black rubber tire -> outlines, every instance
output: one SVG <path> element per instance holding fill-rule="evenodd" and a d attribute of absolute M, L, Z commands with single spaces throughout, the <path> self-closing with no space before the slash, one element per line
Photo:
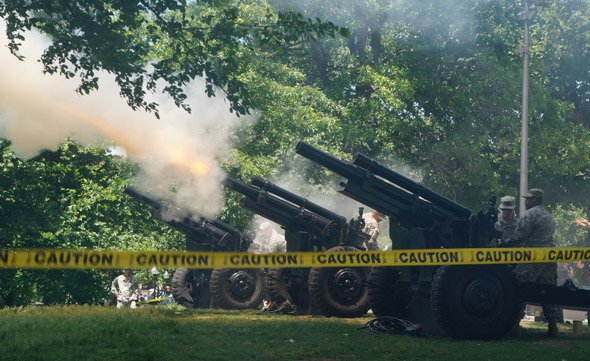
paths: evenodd
<path fill-rule="evenodd" d="M 271 300 L 280 304 L 285 300 L 287 300 L 298 307 L 298 311 L 302 313 L 302 303 L 305 300 L 300 300 L 301 293 L 304 288 L 307 293 L 307 277 L 302 277 L 296 273 L 299 272 L 304 273 L 306 270 L 299 270 L 284 268 L 274 268 L 268 270 L 267 276 L 268 288 L 268 294 Z"/>
<path fill-rule="evenodd" d="M 330 267 L 322 268 L 318 267 L 310 269 L 309 278 L 309 291 L 312 299 L 322 313 L 326 316 L 331 316 L 348 318 L 359 317 L 365 315 L 369 309 L 369 305 L 367 281 L 371 268 L 367 267 L 352 267 L 342 268 Z M 335 252 L 358 251 L 357 248 L 337 246 L 326 251 L 329 252 Z"/>
<path fill-rule="evenodd" d="M 410 292 L 396 287 L 396 285 L 400 278 L 400 270 L 390 267 L 374 267 L 370 273 L 368 281 L 368 296 L 370 308 L 376 317 L 390 316 L 405 319 L 409 318 L 409 311 L 408 311 Z"/>
<path fill-rule="evenodd" d="M 479 339 L 483 340 L 498 339 L 504 337 L 516 323 L 520 317 L 521 307 L 517 287 L 516 278 L 513 272 L 508 266 L 500 265 L 480 265 L 476 266 L 443 266 L 438 269 L 432 282 L 431 295 L 431 303 L 434 315 L 442 329 L 450 336 L 461 339 Z"/>
<path fill-rule="evenodd" d="M 176 302 L 187 307 L 194 308 L 199 306 L 199 299 L 203 286 L 199 280 L 198 282 L 195 272 L 196 270 L 184 268 L 177 268 L 175 271 L 171 281 L 171 291 Z"/>
<path fill-rule="evenodd" d="M 213 269 L 210 279 L 210 286 L 211 294 L 216 305 L 221 308 L 226 309 L 250 309 L 258 307 L 262 301 L 264 295 L 265 285 L 264 275 L 259 269 L 245 269 L 241 270 L 229 269 Z"/>

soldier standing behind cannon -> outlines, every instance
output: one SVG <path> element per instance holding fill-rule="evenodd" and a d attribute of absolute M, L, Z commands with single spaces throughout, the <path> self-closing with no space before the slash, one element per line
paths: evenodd
<path fill-rule="evenodd" d="M 384 214 L 373 209 L 370 212 L 363 214 L 363 218 L 365 225 L 361 232 L 363 232 L 370 236 L 370 239 L 364 242 L 363 246 L 368 250 L 379 250 L 379 248 L 377 240 L 380 233 L 379 226 L 379 222 L 383 221 L 387 217 Z"/>
<path fill-rule="evenodd" d="M 554 247 L 553 240 L 553 236 L 555 232 L 555 221 L 552 215 L 542 206 L 544 197 L 544 193 L 541 189 L 533 188 L 524 196 L 526 210 L 523 217 L 519 221 L 516 229 L 511 239 L 507 242 L 508 246 L 519 247 Z M 515 270 L 519 282 L 531 282 L 555 286 L 557 278 L 557 267 L 555 263 L 538 263 L 536 264 L 519 264 Z M 557 305 L 542 304 L 544 315 L 548 323 L 548 335 L 555 337 L 559 335 L 559 331 L 557 327 L 558 315 L 558 309 Z M 520 329 L 517 323 L 513 333 L 518 334 Z"/>
<path fill-rule="evenodd" d="M 502 232 L 501 240 L 505 242 L 510 239 L 513 235 L 516 229 L 518 223 L 518 219 L 515 215 L 516 201 L 515 197 L 507 195 L 501 198 L 499 207 L 500 213 L 498 217 L 498 221 L 494 224 L 496 229 Z"/>

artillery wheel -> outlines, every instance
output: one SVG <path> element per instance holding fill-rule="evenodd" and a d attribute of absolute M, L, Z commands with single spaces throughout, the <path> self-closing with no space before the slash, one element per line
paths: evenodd
<path fill-rule="evenodd" d="M 292 304 L 296 305 L 301 312 L 301 307 L 304 300 L 300 300 L 301 292 L 308 280 L 297 272 L 305 270 L 300 270 L 284 268 L 274 268 L 268 270 L 267 276 L 268 282 L 268 294 L 272 301 L 277 302 L 281 302 L 286 299 Z"/>
<path fill-rule="evenodd" d="M 211 274 L 210 283 L 211 293 L 216 305 L 225 309 L 249 309 L 257 307 L 261 303 L 264 293 L 264 285 L 265 287 L 264 276 L 260 270 L 252 269 L 237 270 L 229 269 L 214 269 Z"/>
<path fill-rule="evenodd" d="M 199 306 L 200 297 L 206 282 L 206 275 L 198 270 L 183 268 L 178 268 L 174 273 L 171 282 L 171 290 L 176 302 L 185 306 L 193 308 Z"/>
<path fill-rule="evenodd" d="M 359 317 L 365 314 L 369 308 L 369 303 L 367 285 L 367 280 L 371 269 L 366 267 L 326 268 L 315 267 L 311 269 L 309 275 L 309 288 L 311 296 L 322 313 L 327 316 L 348 317 Z M 338 246 L 330 249 L 326 252 L 359 251 L 355 248 Z"/>
<path fill-rule="evenodd" d="M 376 317 L 389 316 L 405 319 L 407 319 L 409 314 L 408 308 L 409 304 L 409 290 L 404 290 L 395 287 L 400 278 L 400 270 L 389 267 L 374 267 L 370 273 L 368 283 L 368 297 L 370 307 Z"/>
<path fill-rule="evenodd" d="M 483 265 L 481 266 L 443 266 L 438 269 L 432 283 L 431 294 L 431 302 L 434 315 L 442 329 L 452 337 L 467 339 L 498 339 L 506 335 L 520 317 L 521 307 L 514 273 L 508 266 L 498 265 Z"/>

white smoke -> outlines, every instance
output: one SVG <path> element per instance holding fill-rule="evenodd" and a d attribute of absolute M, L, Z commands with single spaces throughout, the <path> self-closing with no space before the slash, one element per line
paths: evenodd
<path fill-rule="evenodd" d="M 342 187 L 339 183 L 345 179 L 339 176 L 335 177 L 333 182 L 320 185 L 313 185 L 305 181 L 301 175 L 305 173 L 303 170 L 310 166 L 312 162 L 296 154 L 294 158 L 288 161 L 289 168 L 282 174 L 269 180 L 279 186 L 333 212 L 350 220 L 358 217 L 360 208 L 362 208 L 363 214 L 372 211 L 371 207 L 339 193 Z M 419 183 L 423 180 L 423 170 L 410 166 L 405 162 L 390 154 L 385 157 L 378 157 L 374 159 L 384 166 Z M 383 246 L 389 244 L 389 217 L 379 223 L 380 235 L 380 241 Z M 348 161 L 349 158 L 341 160 Z"/>
<path fill-rule="evenodd" d="M 448 37 L 465 41 L 474 41 L 474 31 L 473 4 L 464 0 L 441 0 L 431 1 L 395 0 L 372 2 L 364 0 L 269 0 L 270 4 L 279 11 L 293 11 L 301 13 L 305 16 L 311 18 L 318 17 L 324 21 L 330 21 L 339 26 L 346 27 L 353 31 L 360 25 L 372 28 L 375 21 L 381 22 L 381 26 L 402 27 L 407 31 L 407 26 L 416 31 L 417 29 L 429 38 Z M 401 31 L 395 30 L 396 36 L 403 36 Z"/>
<path fill-rule="evenodd" d="M 69 136 L 84 144 L 89 144 L 106 138 L 120 146 L 131 160 L 140 164 L 143 172 L 138 181 L 141 189 L 158 190 L 157 195 L 208 218 L 215 217 L 223 203 L 220 180 L 225 176 L 219 165 L 218 160 L 226 157 L 231 146 L 229 137 L 234 129 L 243 122 L 229 112 L 229 106 L 221 98 L 209 98 L 203 93 L 204 85 L 201 81 L 194 81 L 188 89 L 189 103 L 194 113 L 189 114 L 177 108 L 170 99 L 161 96 L 154 99 L 160 106 L 160 121 L 154 115 L 141 111 L 133 111 L 119 95 L 119 88 L 109 74 L 101 74 L 100 90 L 85 96 L 75 93 L 76 80 L 68 80 L 61 76 L 42 75 L 42 65 L 37 60 L 50 41 L 37 32 L 28 32 L 21 52 L 27 59 L 21 62 L 8 51 L 4 21 L 0 21 L 0 137 L 9 139 L 16 154 L 23 158 L 33 157 L 43 150 L 54 150 Z M 170 184 L 176 185 L 176 192 L 170 192 Z"/>
<path fill-rule="evenodd" d="M 285 234 L 284 230 L 280 225 L 258 215 L 255 215 L 251 224 L 250 233 L 255 236 L 249 250 L 250 252 L 261 253 L 276 252 L 275 245 L 272 244 L 278 242 L 286 245 Z"/>

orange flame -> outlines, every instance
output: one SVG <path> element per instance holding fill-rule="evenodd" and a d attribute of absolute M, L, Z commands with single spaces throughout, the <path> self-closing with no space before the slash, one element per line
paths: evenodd
<path fill-rule="evenodd" d="M 184 152 L 180 149 L 176 148 L 168 148 L 167 151 L 167 160 L 173 165 L 179 168 L 188 170 L 192 174 L 201 176 L 205 175 L 209 172 L 210 166 L 205 162 L 196 158 L 196 157 L 191 154 Z"/>
<path fill-rule="evenodd" d="M 138 155 L 141 153 L 139 147 L 129 141 L 122 132 L 108 124 L 104 119 L 88 114 L 81 110 L 65 104 L 57 103 L 56 105 L 64 112 L 75 118 L 90 124 L 98 130 L 102 134 L 109 138 L 121 146 L 131 155 Z M 166 162 L 182 170 L 187 171 L 194 175 L 203 176 L 207 174 L 210 169 L 210 165 L 196 156 L 180 149 L 170 147 L 167 149 L 157 150 L 158 154 L 164 155 Z"/>

